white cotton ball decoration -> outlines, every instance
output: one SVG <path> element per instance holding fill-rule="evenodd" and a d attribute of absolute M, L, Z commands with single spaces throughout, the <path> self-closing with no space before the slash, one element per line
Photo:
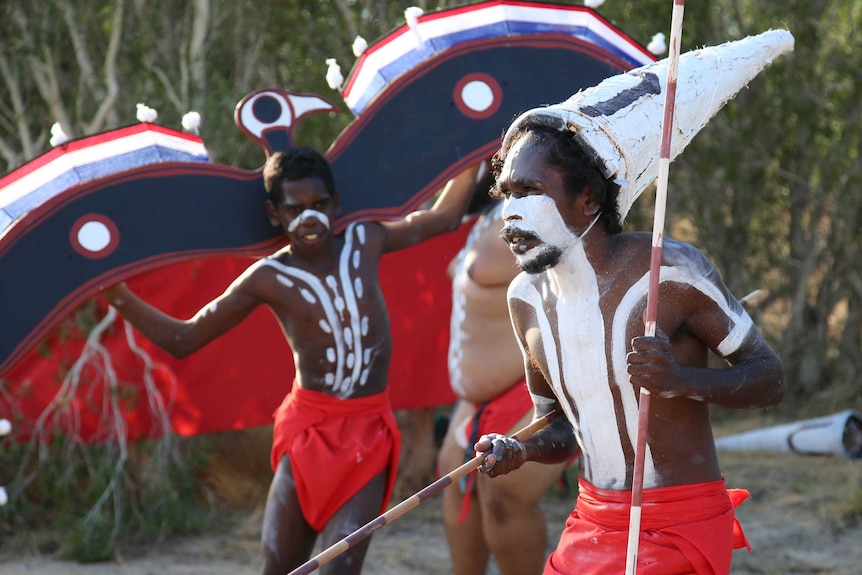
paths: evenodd
<path fill-rule="evenodd" d="M 69 137 L 65 133 L 62 127 L 59 122 L 55 122 L 51 127 L 51 132 L 52 136 L 50 139 L 50 143 L 52 147 L 55 147 L 63 144 L 69 141 Z"/>
<path fill-rule="evenodd" d="M 8 502 L 8 496 L 5 487 L 0 486 L 0 506 L 5 506 Z"/>
<path fill-rule="evenodd" d="M 136 104 L 137 112 L 136 117 L 140 122 L 149 123 L 155 122 L 158 117 L 157 111 L 141 103 Z"/>
<path fill-rule="evenodd" d="M 182 126 L 186 131 L 197 133 L 200 126 L 201 121 L 201 117 L 199 113 L 194 111 L 190 111 L 185 114 L 182 118 Z"/>
<path fill-rule="evenodd" d="M 12 429 L 12 425 L 10 421 L 6 419 L 0 419 L 0 436 L 4 436 L 10 433 Z"/>
<path fill-rule="evenodd" d="M 647 46 L 647 50 L 654 55 L 658 56 L 663 54 L 667 51 L 666 38 L 665 34 L 661 33 L 658 33 L 653 36 L 651 41 Z"/>
<path fill-rule="evenodd" d="M 358 57 L 365 53 L 368 47 L 367 41 L 361 36 L 357 36 L 354 40 L 352 46 L 352 50 L 355 56 Z"/>
<path fill-rule="evenodd" d="M 597 8 L 603 4 L 605 0 L 585 0 L 584 5 L 590 8 Z"/>
<path fill-rule="evenodd" d="M 326 81 L 331 89 L 340 91 L 344 80 L 340 67 L 335 58 L 330 58 L 325 61 L 328 67 L 326 75 Z"/>

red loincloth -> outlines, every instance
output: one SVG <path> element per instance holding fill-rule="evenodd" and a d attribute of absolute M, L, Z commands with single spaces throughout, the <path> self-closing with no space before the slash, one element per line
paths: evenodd
<path fill-rule="evenodd" d="M 290 459 L 298 497 L 305 519 L 313 529 L 320 532 L 332 515 L 375 476 L 388 469 L 387 485 L 381 507 L 381 513 L 385 512 L 394 487 L 400 451 L 400 434 L 390 405 L 388 391 L 370 396 L 350 399 L 339 399 L 324 393 L 303 389 L 295 385 L 274 414 L 275 419 L 271 464 L 274 471 L 283 455 L 287 455 Z"/>
<path fill-rule="evenodd" d="M 501 394 L 482 404 L 476 406 L 477 410 L 473 417 L 461 422 L 453 422 L 453 424 L 464 426 L 464 434 L 468 442 L 466 447 L 468 460 L 474 456 L 473 445 L 481 435 L 495 432 L 505 434 L 526 414 L 532 411 L 533 404 L 524 379 L 522 379 Z"/>
<path fill-rule="evenodd" d="M 641 526 L 636 573 L 640 575 L 726 575 L 730 572 L 732 549 L 750 547 L 734 514 L 734 508 L 748 497 L 748 492 L 740 489 L 726 490 L 724 480 L 706 483 L 643 490 Z M 580 478 L 577 505 L 567 521 L 558 545 L 546 563 L 544 575 L 614 575 L 625 571 L 631 492 L 599 489 Z"/>
<path fill-rule="evenodd" d="M 467 439 L 465 462 L 475 457 L 474 445 L 482 435 L 495 432 L 505 434 L 526 414 L 532 411 L 533 405 L 525 380 L 522 379 L 500 395 L 478 406 L 475 415 L 463 422 L 452 422 L 453 425 L 464 425 L 464 435 Z M 475 473 L 462 478 L 461 489 L 464 494 L 459 522 L 463 522 L 467 518 L 469 511 Z"/>

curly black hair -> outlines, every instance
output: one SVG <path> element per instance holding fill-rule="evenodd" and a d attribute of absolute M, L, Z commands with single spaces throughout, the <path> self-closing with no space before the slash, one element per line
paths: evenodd
<path fill-rule="evenodd" d="M 501 173 L 507 154 L 516 141 L 530 133 L 538 142 L 544 145 L 547 163 L 563 175 L 567 193 L 573 195 L 581 193 L 585 186 L 589 186 L 594 196 L 601 206 L 600 220 L 604 220 L 609 233 L 618 234 L 623 230 L 617 204 L 619 186 L 603 175 L 597 159 L 580 145 L 569 131 L 535 124 L 517 126 L 504 145 L 493 157 L 491 163 L 492 172 L 496 181 Z M 491 192 L 492 197 L 500 197 L 499 190 L 495 184 Z"/>
<path fill-rule="evenodd" d="M 283 182 L 300 180 L 313 177 L 321 178 L 328 193 L 333 199 L 338 197 L 330 164 L 324 156 L 315 150 L 307 147 L 295 147 L 285 151 L 280 151 L 273 154 L 268 158 L 263 168 L 264 187 L 271 202 L 276 203 L 281 200 L 280 195 Z"/>

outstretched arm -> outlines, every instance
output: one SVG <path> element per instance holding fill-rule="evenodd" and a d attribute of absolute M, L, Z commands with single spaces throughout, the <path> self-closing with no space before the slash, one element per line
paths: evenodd
<path fill-rule="evenodd" d="M 110 287 L 102 292 L 102 296 L 130 323 L 148 339 L 165 351 L 178 358 L 185 357 L 235 326 L 258 305 L 259 300 L 252 295 L 242 280 L 244 276 L 232 284 L 221 296 L 209 303 L 188 320 L 180 320 L 164 313 L 142 300 L 123 283 Z"/>
<path fill-rule="evenodd" d="M 383 253 L 404 249 L 437 235 L 457 229 L 465 213 L 477 180 L 479 164 L 464 170 L 448 182 L 431 209 L 414 211 L 401 220 L 381 223 L 386 232 L 383 248 Z"/>

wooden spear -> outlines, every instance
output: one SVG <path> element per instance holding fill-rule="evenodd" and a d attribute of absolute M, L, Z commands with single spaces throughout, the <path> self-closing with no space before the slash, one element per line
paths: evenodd
<path fill-rule="evenodd" d="M 376 531 L 414 508 L 427 499 L 440 492 L 447 486 L 474 471 L 483 463 L 483 458 L 480 454 L 403 501 L 399 504 L 363 526 L 292 571 L 287 575 L 307 575 L 370 536 Z M 514 437 L 520 441 L 538 431 L 559 416 L 558 412 L 552 412 L 540 418 L 535 420 L 517 432 Z"/>
<path fill-rule="evenodd" d="M 652 337 L 656 332 L 657 308 L 667 191 L 678 67 L 684 7 L 684 0 L 674 0 L 669 45 L 669 56 L 663 115 L 652 242 L 645 327 L 645 335 Z M 650 405 L 650 391 L 641 387 L 639 397 L 639 412 L 632 487 L 632 493 L 625 574 L 632 575 L 636 574 L 641 517 L 644 469 Z"/>

